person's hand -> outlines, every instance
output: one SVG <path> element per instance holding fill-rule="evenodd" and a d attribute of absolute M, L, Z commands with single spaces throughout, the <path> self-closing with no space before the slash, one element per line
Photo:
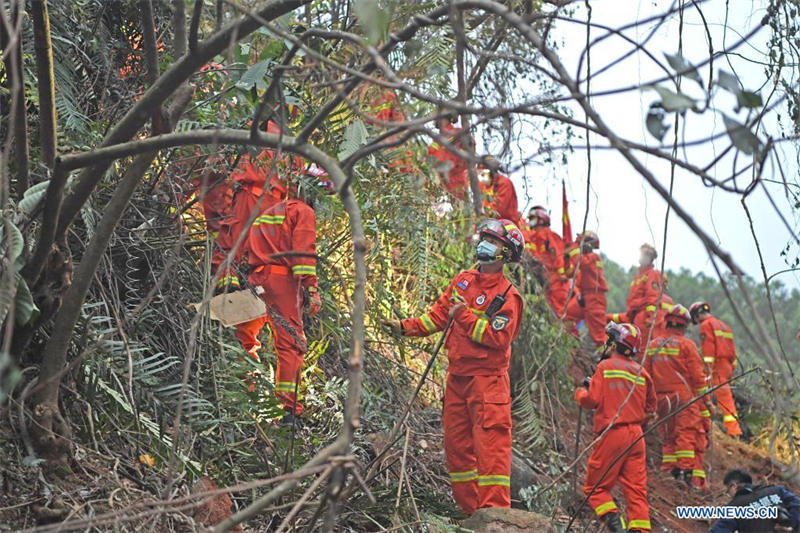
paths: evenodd
<path fill-rule="evenodd" d="M 459 309 L 466 306 L 466 300 L 455 290 L 453 290 L 450 300 L 453 305 L 452 306 L 449 312 L 449 316 L 452 317 L 457 313 Z"/>
<path fill-rule="evenodd" d="M 381 324 L 388 329 L 395 335 L 403 335 L 403 330 L 401 321 L 396 319 L 385 319 L 381 320 Z"/>
<path fill-rule="evenodd" d="M 582 383 L 582 386 L 588 389 L 590 386 L 590 385 L 592 378 L 588 376 L 586 377 L 585 377 Z"/>
<path fill-rule="evenodd" d="M 320 312 L 322 304 L 320 296 L 318 292 L 317 288 L 312 286 L 307 288 L 305 293 L 306 299 L 307 312 L 309 316 L 314 316 Z"/>

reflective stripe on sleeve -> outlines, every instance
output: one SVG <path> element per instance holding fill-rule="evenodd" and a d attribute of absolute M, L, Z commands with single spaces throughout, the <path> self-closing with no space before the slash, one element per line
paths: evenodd
<path fill-rule="evenodd" d="M 471 334 L 471 340 L 477 343 L 482 343 L 485 332 L 489 323 L 485 318 L 479 318 L 474 325 Z"/>

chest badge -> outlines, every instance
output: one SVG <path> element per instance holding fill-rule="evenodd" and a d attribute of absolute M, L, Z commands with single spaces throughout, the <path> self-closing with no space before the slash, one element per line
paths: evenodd
<path fill-rule="evenodd" d="M 476 299 L 475 301 L 476 305 L 480 306 L 484 304 L 486 300 L 486 295 L 484 294 L 480 294 Z"/>

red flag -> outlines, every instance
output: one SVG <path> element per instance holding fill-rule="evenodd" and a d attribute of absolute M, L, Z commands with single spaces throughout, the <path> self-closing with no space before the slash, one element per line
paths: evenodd
<path fill-rule="evenodd" d="M 568 210 L 568 204 L 564 180 L 562 180 L 562 236 L 566 245 L 572 243 L 573 239 L 570 220 Z"/>

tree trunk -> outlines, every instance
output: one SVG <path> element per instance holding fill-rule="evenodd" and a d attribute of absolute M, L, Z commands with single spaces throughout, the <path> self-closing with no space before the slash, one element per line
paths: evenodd
<path fill-rule="evenodd" d="M 56 153 L 56 115 L 52 44 L 48 11 L 46 0 L 32 0 L 31 7 L 34 35 L 34 45 L 37 69 L 39 101 L 39 121 L 42 162 L 50 169 L 54 168 Z"/>

